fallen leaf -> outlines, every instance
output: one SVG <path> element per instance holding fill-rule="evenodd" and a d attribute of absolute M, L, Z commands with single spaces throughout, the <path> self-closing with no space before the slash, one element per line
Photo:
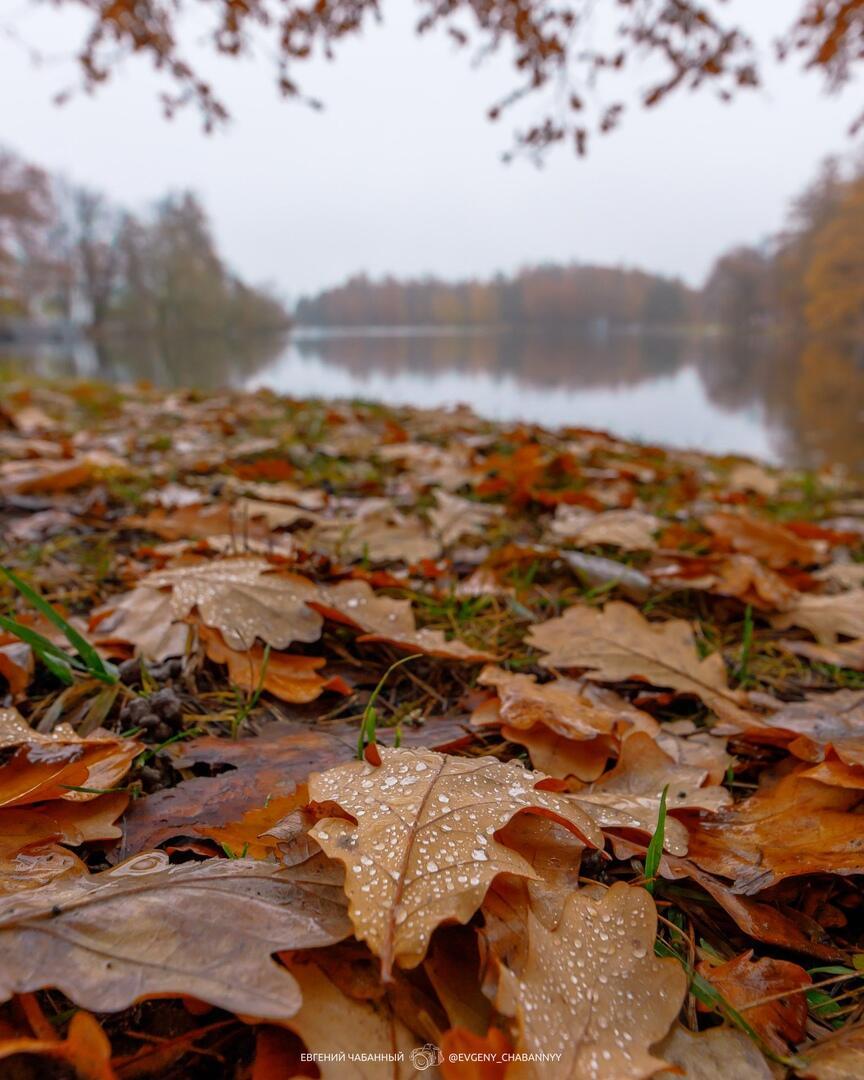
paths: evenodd
<path fill-rule="evenodd" d="M 661 792 L 668 787 L 666 805 L 670 813 L 698 810 L 716 812 L 731 803 L 732 797 L 724 787 L 717 785 L 705 786 L 708 776 L 706 770 L 693 765 L 674 762 L 647 732 L 635 732 L 623 741 L 618 761 L 614 767 L 591 786 L 591 794 L 621 795 L 650 800 L 659 808 Z"/>
<path fill-rule="evenodd" d="M 791 530 L 775 522 L 742 514 L 715 512 L 705 516 L 703 520 L 706 527 L 732 550 L 751 555 L 772 569 L 782 568 L 795 563 L 806 566 L 819 561 L 817 550 L 813 545 L 800 538 Z"/>
<path fill-rule="evenodd" d="M 317 699 L 323 691 L 328 689 L 350 694 L 350 689 L 342 679 L 325 677 L 317 673 L 326 663 L 326 658 L 297 655 L 271 650 L 265 659 L 264 647 L 257 643 L 244 652 L 228 648 L 218 630 L 201 625 L 198 630 L 208 658 L 216 663 L 227 665 L 229 678 L 232 684 L 247 691 L 266 690 L 281 700 L 290 703 L 306 703 Z"/>
<path fill-rule="evenodd" d="M 579 546 L 607 545 L 619 547 L 623 550 L 654 550 L 657 545 L 654 535 L 660 528 L 661 522 L 653 515 L 635 510 L 610 510 L 595 514 L 562 504 L 558 506 L 551 524 L 551 531 L 556 538 L 570 541 Z"/>
<path fill-rule="evenodd" d="M 0 495 L 18 494 L 52 493 L 70 490 L 87 484 L 93 479 L 94 467 L 90 460 L 82 457 L 63 460 L 53 460 L 9 461 L 0 465 Z"/>
<path fill-rule="evenodd" d="M 776 495 L 780 489 L 780 480 L 777 476 L 767 471 L 763 466 L 748 462 L 744 462 L 734 466 L 726 478 L 726 486 L 736 490 L 751 491 L 770 498 Z"/>
<path fill-rule="evenodd" d="M 366 559 L 374 563 L 402 562 L 411 563 L 437 558 L 441 550 L 440 542 L 428 534 L 425 526 L 418 518 L 407 518 L 386 501 L 376 499 L 358 508 L 354 519 L 342 517 L 331 520 L 322 520 L 310 530 L 298 534 L 299 542 L 310 549 L 320 551 L 347 562 Z"/>
<path fill-rule="evenodd" d="M 34 731 L 14 709 L 0 709 L 0 747 L 11 755 L 0 767 L 0 806 L 13 806 L 53 799 L 84 801 L 98 797 L 99 790 L 91 792 L 72 790 L 78 786 L 102 790 L 114 787 L 128 771 L 134 758 L 140 751 L 140 744 L 132 739 L 122 739 L 97 730 L 86 738 L 79 737 L 66 725 L 58 725 L 50 735 Z"/>
<path fill-rule="evenodd" d="M 647 569 L 651 580 L 667 588 L 696 589 L 736 598 L 761 610 L 784 610 L 794 605 L 800 593 L 777 572 L 768 568 L 752 556 L 741 554 L 723 554 L 695 557 L 677 555 L 672 562 L 662 562 Z"/>
<path fill-rule="evenodd" d="M 290 1019 L 283 1022 L 302 1039 L 308 1049 L 320 1055 L 335 1055 L 330 1062 L 324 1056 L 317 1063 L 323 1080 L 378 1080 L 382 1075 L 382 1060 L 371 1057 L 367 1060 L 350 1060 L 349 1055 L 402 1055 L 403 1060 L 390 1061 L 386 1068 L 387 1076 L 395 1080 L 416 1076 L 410 1054 L 419 1041 L 394 1014 L 386 999 L 373 1002 L 355 1000 L 345 995 L 315 963 L 289 962 L 288 968 L 302 991 L 302 1006 Z"/>
<path fill-rule="evenodd" d="M 149 852 L 99 874 L 62 879 L 36 890 L 0 899 L 0 1001 L 17 994 L 55 986 L 80 1007 L 97 1012 L 119 1011 L 148 996 L 191 996 L 227 1010 L 264 1019 L 289 1019 L 301 1006 L 301 996 L 294 979 L 270 958 L 277 951 L 334 944 L 350 933 L 350 924 L 336 899 L 308 886 L 279 866 L 244 859 L 207 861 L 170 866 L 165 855 Z"/>
<path fill-rule="evenodd" d="M 108 1039 L 98 1022 L 90 1013 L 79 1010 L 72 1015 L 66 1039 L 14 1038 L 0 1040 L 0 1059 L 20 1054 L 36 1054 L 55 1058 L 72 1068 L 79 1080 L 117 1080 L 117 1076 L 111 1064 L 111 1047 Z"/>
<path fill-rule="evenodd" d="M 690 860 L 710 873 L 733 880 L 733 890 L 746 895 L 752 895 L 784 879 L 813 873 L 856 874 L 864 872 L 864 848 L 861 843 L 861 816 L 851 811 L 864 797 L 864 792 L 829 786 L 804 777 L 797 769 L 773 784 L 768 783 L 748 799 L 720 812 L 714 821 L 701 821 L 690 829 Z"/>
<path fill-rule="evenodd" d="M 500 720 L 511 727 L 525 729 L 541 724 L 572 740 L 592 740 L 601 735 L 611 735 L 633 729 L 655 732 L 660 728 L 650 715 L 632 707 L 626 700 L 613 692 L 571 679 L 561 678 L 538 685 L 534 675 L 514 674 L 489 664 L 477 678 L 481 685 L 494 687 L 498 695 Z"/>
<path fill-rule="evenodd" d="M 775 643 L 787 651 L 810 660 L 840 667 L 844 667 L 859 671 L 864 671 L 864 638 L 829 645 L 821 645 L 813 642 L 793 640 L 781 640 Z"/>
<path fill-rule="evenodd" d="M 3 643 L 0 647 L 0 674 L 6 681 L 13 700 L 20 700 L 32 680 L 35 673 L 35 663 L 32 651 L 29 645 L 16 639 Z M 1 635 L 4 639 L 12 635 Z"/>
<path fill-rule="evenodd" d="M 550 817 L 574 831 L 590 846 L 602 846 L 602 836 L 590 817 L 564 797 L 535 788 L 543 776 L 491 758 L 458 758 L 425 750 L 381 749 L 381 766 L 356 761 L 309 777 L 309 792 L 312 803 L 333 804 L 355 820 L 325 817 L 310 832 L 327 854 L 346 863 L 346 887 L 355 934 L 381 958 L 383 979 L 390 978 L 394 963 L 413 968 L 424 958 L 432 930 L 443 921 L 466 922 L 479 906 L 493 878 L 501 871 L 530 878 L 536 875 L 526 860 L 500 843 L 494 835 L 522 810 Z"/>
<path fill-rule="evenodd" d="M 656 1052 L 675 1068 L 655 1073 L 656 1080 L 670 1080 L 682 1076 L 687 1080 L 716 1080 L 725 1076 L 735 1080 L 774 1080 L 774 1074 L 764 1056 L 750 1038 L 738 1030 L 723 1025 L 695 1034 L 679 1024 L 656 1048 Z"/>
<path fill-rule="evenodd" d="M 443 490 L 435 491 L 436 507 L 429 511 L 429 519 L 434 533 L 446 548 L 466 535 L 482 535 L 496 519 L 502 515 L 504 509 L 499 505 L 477 502 L 455 496 Z"/>
<path fill-rule="evenodd" d="M 266 560 L 254 556 L 216 560 L 152 573 L 141 583 L 149 589 L 171 588 L 171 609 L 175 619 L 185 619 L 196 607 L 202 621 L 208 626 L 218 628 L 230 649 L 249 650 L 257 638 L 277 649 L 285 649 L 293 642 L 313 642 L 321 636 L 322 618 L 309 607 L 307 601 L 316 599 L 317 588 L 300 575 L 281 575 L 270 573 L 272 568 Z"/>
<path fill-rule="evenodd" d="M 665 854 L 660 863 L 660 875 L 675 880 L 686 876 L 699 884 L 726 912 L 742 931 L 759 941 L 827 961 L 842 961 L 847 957 L 843 951 L 832 946 L 824 930 L 817 922 L 797 910 L 786 913 L 776 906 L 733 893 L 727 884 L 700 869 L 690 860 Z"/>
<path fill-rule="evenodd" d="M 148 661 L 160 663 L 169 658 L 184 655 L 189 637 L 189 626 L 176 617 L 171 595 L 157 589 L 140 586 L 92 612 L 91 620 L 94 644 L 110 652 L 112 646 L 129 644 L 136 646 L 136 653 Z"/>
<path fill-rule="evenodd" d="M 764 720 L 765 725 L 780 735 L 787 734 L 789 738 L 787 749 L 793 754 L 806 761 L 815 762 L 823 761 L 829 749 L 833 749 L 838 758 L 847 765 L 864 767 L 864 691 L 842 690 L 829 694 L 811 695 L 804 701 L 787 704 Z"/>
<path fill-rule="evenodd" d="M 134 801 L 125 816 L 121 857 L 155 847 L 174 837 L 214 837 L 214 830 L 236 826 L 244 817 L 278 799 L 291 796 L 312 769 L 327 768 L 351 757 L 356 750 L 356 738 L 342 741 L 327 733 L 274 723 L 259 735 L 234 741 L 206 735 L 176 745 L 172 763 L 178 770 L 207 765 L 219 770 L 218 775 L 194 777 Z"/>
<path fill-rule="evenodd" d="M 796 1071 L 796 1076 L 811 1080 L 859 1080 L 864 1073 L 864 1029 L 859 1022 L 847 1024 L 838 1031 L 812 1048 L 808 1048 L 806 1053 L 807 1065 Z"/>
<path fill-rule="evenodd" d="M 808 1007 L 805 993 L 801 992 L 812 984 L 812 979 L 802 967 L 788 961 L 766 958 L 752 959 L 752 949 L 718 966 L 703 962 L 698 967 L 700 974 L 715 987 L 730 1004 L 743 1015 L 748 1024 L 761 1036 L 767 1046 L 779 1055 L 788 1054 L 789 1046 L 799 1043 L 805 1035 Z M 765 997 L 774 999 L 760 1004 Z"/>
<path fill-rule="evenodd" d="M 312 602 L 312 606 L 325 615 L 364 631 L 361 641 L 389 643 L 408 651 L 418 651 L 428 655 L 467 662 L 482 662 L 496 659 L 493 653 L 480 649 L 476 649 L 457 639 L 448 640 L 441 631 L 425 628 L 417 629 L 410 602 L 377 595 L 365 581 L 351 580 L 321 589 L 318 600 Z"/>
<path fill-rule="evenodd" d="M 773 625 L 781 630 L 796 626 L 810 630 L 821 644 L 828 645 L 835 643 L 840 635 L 857 639 L 864 638 L 864 589 L 855 589 L 835 595 L 802 595 L 793 607 L 772 619 Z"/>
<path fill-rule="evenodd" d="M 637 609 L 626 603 L 612 601 L 601 610 L 579 605 L 572 606 L 561 616 L 533 626 L 528 636 L 528 643 L 547 654 L 540 662 L 545 667 L 587 669 L 586 678 L 618 682 L 638 675 L 653 684 L 697 695 L 722 718 L 744 726 L 753 726 L 756 721 L 739 708 L 740 696 L 729 689 L 723 658 L 717 652 L 703 659 L 698 656 L 693 629 L 687 621 L 675 619 L 657 623 L 648 622 Z"/>
<path fill-rule="evenodd" d="M 554 1066 L 554 1076 L 574 1080 L 635 1080 L 652 1076 L 664 1063 L 649 1049 L 667 1034 L 686 994 L 687 976 L 675 959 L 657 959 L 653 953 L 657 924 L 656 908 L 647 891 L 621 883 L 612 886 L 599 902 L 578 892 L 570 895 L 557 930 L 549 931 L 530 910 L 527 916 L 528 957 L 524 970 L 517 973 L 502 965 L 497 1006 L 506 1015 L 515 1016 L 520 1033 L 517 1049 L 536 1054 L 561 1053 Z M 513 1078 L 550 1076 L 549 1065 L 534 1060 L 511 1065 Z"/>

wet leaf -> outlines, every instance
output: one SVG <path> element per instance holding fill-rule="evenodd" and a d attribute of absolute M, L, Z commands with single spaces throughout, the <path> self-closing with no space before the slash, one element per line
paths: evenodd
<path fill-rule="evenodd" d="M 576 892 L 568 900 L 559 926 L 551 932 L 529 911 L 527 919 L 528 955 L 524 969 L 518 973 L 502 966 L 497 1007 L 506 1014 L 515 1016 L 520 1033 L 518 1048 L 535 1053 L 561 1053 L 561 1059 L 554 1064 L 555 1076 L 574 1079 L 621 1080 L 651 1077 L 664 1063 L 649 1049 L 666 1035 L 679 1010 L 688 985 L 684 969 L 673 959 L 658 960 L 652 952 L 658 919 L 653 901 L 645 890 L 618 883 L 599 901 Z M 513 1069 L 513 1075 L 539 1078 L 548 1075 L 549 1064 L 526 1062 Z"/>
<path fill-rule="evenodd" d="M 317 590 L 307 579 L 294 575 L 276 575 L 266 560 L 253 557 L 216 560 L 152 573 L 142 583 L 150 589 L 171 588 L 171 611 L 175 619 L 184 619 L 196 608 L 204 624 L 219 630 L 229 648 L 240 650 L 250 649 L 257 638 L 277 649 L 287 648 L 292 642 L 313 642 L 321 636 L 322 618 L 309 607 L 307 602 L 316 598 Z"/>
<path fill-rule="evenodd" d="M 340 941 L 351 929 L 343 908 L 332 898 L 289 877 L 290 870 L 249 860 L 215 860 L 171 866 L 164 855 L 144 854 L 94 876 L 80 876 L 0 899 L 0 998 L 54 986 L 80 1006 L 97 1012 L 118 1011 L 150 995 L 189 995 L 231 1011 L 266 1019 L 287 1019 L 299 1009 L 302 1000 L 294 979 L 270 958 L 279 949 L 314 948 Z"/>
<path fill-rule="evenodd" d="M 554 819 L 575 832 L 591 847 L 602 844 L 601 835 L 588 815 L 561 796 L 535 788 L 543 776 L 490 758 L 464 759 L 422 750 L 383 749 L 380 767 L 357 761 L 309 777 L 310 799 L 315 803 L 332 804 L 354 819 L 324 818 L 311 832 L 327 854 L 345 863 L 347 893 L 356 934 L 381 958 L 383 978 L 390 977 L 394 963 L 411 968 L 423 960 L 432 930 L 443 921 L 466 922 L 479 906 L 493 878 L 502 871 L 529 878 L 536 875 L 524 858 L 500 843 L 494 834 L 522 810 Z"/>
<path fill-rule="evenodd" d="M 289 703 L 306 703 L 317 699 L 324 690 L 333 690 L 340 693 L 350 693 L 350 688 L 339 678 L 327 678 L 317 672 L 326 664 L 326 658 L 291 654 L 272 650 L 266 654 L 260 643 L 245 652 L 228 648 L 219 632 L 201 624 L 199 631 L 207 656 L 216 663 L 227 664 L 229 678 L 232 684 L 244 690 L 254 692 L 260 688 Z"/>
<path fill-rule="evenodd" d="M 0 710 L 0 748 L 12 754 L 0 767 L 0 806 L 13 806 L 53 799 L 84 801 L 98 797 L 101 790 L 114 788 L 128 771 L 134 758 L 140 751 L 140 745 L 134 739 L 122 739 L 97 730 L 86 738 L 79 737 L 66 725 L 60 725 L 50 734 L 44 734 L 33 730 L 14 709 Z M 90 788 L 94 791 L 81 791 L 74 788 Z"/>

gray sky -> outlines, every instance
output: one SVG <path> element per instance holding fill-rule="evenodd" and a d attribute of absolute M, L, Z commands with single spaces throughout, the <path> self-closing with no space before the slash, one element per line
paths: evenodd
<path fill-rule="evenodd" d="M 413 4 L 383 0 L 385 24 L 342 46 L 334 64 L 315 62 L 297 69 L 304 89 L 326 100 L 326 112 L 316 113 L 277 98 L 270 62 L 217 64 L 211 71 L 234 116 L 226 132 L 206 136 L 192 110 L 167 123 L 156 100 L 157 84 L 148 66 L 135 62 L 94 97 L 80 96 L 62 108 L 52 105 L 52 95 L 76 77 L 64 54 L 79 39 L 80 16 L 24 0 L 0 0 L 0 22 L 12 16 L 21 33 L 41 43 L 54 59 L 35 68 L 23 50 L 0 37 L 0 140 L 36 162 L 104 190 L 134 208 L 172 188 L 190 187 L 202 194 L 226 258 L 250 281 L 270 281 L 289 297 L 336 282 L 355 270 L 459 277 L 512 269 L 527 262 L 579 260 L 643 266 L 701 281 L 718 251 L 737 243 L 757 240 L 779 228 L 789 199 L 809 180 L 825 154 L 852 149 L 845 130 L 861 104 L 854 88 L 841 98 L 826 96 L 818 74 L 803 75 L 794 64 L 766 66 L 767 87 L 725 107 L 706 94 L 676 99 L 648 112 L 632 111 L 617 134 L 594 142 L 587 161 L 563 148 L 553 151 L 542 171 L 525 161 L 502 165 L 515 117 L 488 124 L 484 109 L 514 83 L 508 66 L 499 60 L 477 69 L 440 34 L 417 40 L 412 33 Z M 743 11 L 769 59 L 772 34 L 800 8 L 797 0 L 733 0 L 729 9 Z M 630 87 L 645 85 L 647 73 L 632 71 Z"/>

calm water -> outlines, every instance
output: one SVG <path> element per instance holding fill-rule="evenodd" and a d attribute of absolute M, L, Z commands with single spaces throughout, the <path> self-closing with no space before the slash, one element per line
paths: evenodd
<path fill-rule="evenodd" d="M 467 404 L 492 419 L 595 427 L 640 440 L 721 452 L 732 451 L 789 464 L 841 461 L 857 470 L 864 468 L 864 351 L 819 341 L 797 346 L 756 347 L 745 342 L 623 335 L 601 338 L 508 333 L 416 330 L 330 332 L 304 329 L 285 339 L 258 339 L 242 346 L 213 338 L 176 342 L 166 349 L 130 347 L 97 355 L 91 345 L 81 345 L 71 353 L 48 349 L 17 360 L 35 371 L 128 380 L 145 378 L 162 385 L 265 387 L 296 397 L 353 398 L 428 406 Z"/>

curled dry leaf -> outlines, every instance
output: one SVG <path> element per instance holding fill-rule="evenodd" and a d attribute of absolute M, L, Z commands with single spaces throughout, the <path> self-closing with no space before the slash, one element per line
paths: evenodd
<path fill-rule="evenodd" d="M 660 872 L 662 876 L 676 880 L 686 876 L 699 884 L 726 912 L 742 931 L 759 941 L 826 961 L 844 961 L 847 953 L 832 946 L 824 930 L 815 920 L 796 910 L 784 913 L 779 907 L 733 893 L 727 884 L 701 870 L 690 860 L 667 855 L 661 859 Z"/>
<path fill-rule="evenodd" d="M 289 1019 L 302 1005 L 296 981 L 270 957 L 279 949 L 315 948 L 335 943 L 350 933 L 350 925 L 336 893 L 308 886 L 297 872 L 250 860 L 219 860 L 170 866 L 165 855 L 152 853 L 138 856 L 100 874 L 63 879 L 32 891 L 0 899 L 0 998 L 54 986 L 80 1006 L 98 1012 L 119 1011 L 150 995 L 188 995 L 240 1014 L 275 1020 Z"/>
<path fill-rule="evenodd" d="M 342 693 L 350 693 L 350 688 L 339 678 L 327 678 L 317 673 L 326 663 L 325 658 L 290 654 L 271 650 L 266 657 L 263 647 L 257 643 L 244 653 L 228 647 L 218 630 L 201 625 L 198 630 L 208 658 L 216 663 L 225 664 L 232 684 L 248 691 L 255 691 L 260 687 L 283 701 L 291 703 L 307 703 L 318 698 L 324 690 L 333 690 Z"/>
<path fill-rule="evenodd" d="M 498 722 L 505 738 L 526 746 L 535 767 L 558 778 L 574 776 L 583 781 L 595 780 L 602 772 L 607 760 L 617 747 L 620 734 L 629 729 L 658 730 L 658 725 L 649 715 L 634 708 L 616 693 L 586 682 L 563 678 L 537 685 L 534 676 L 510 673 L 489 664 L 482 672 L 478 680 L 482 685 L 493 686 L 498 694 L 497 709 L 491 710 L 487 702 L 474 716 L 481 723 Z"/>
<path fill-rule="evenodd" d="M 831 694 L 811 695 L 805 701 L 787 704 L 765 720 L 765 724 L 780 735 L 789 735 L 788 750 L 805 761 L 818 762 L 823 760 L 830 748 L 845 765 L 864 767 L 864 691 L 841 690 Z"/>
<path fill-rule="evenodd" d="M 657 545 L 654 535 L 662 524 L 654 515 L 635 510 L 610 510 L 595 514 L 562 504 L 557 507 L 555 516 L 551 524 L 551 531 L 554 537 L 572 542 L 578 546 L 608 545 L 620 547 L 624 550 L 654 550 Z"/>
<path fill-rule="evenodd" d="M 119 738 L 97 730 L 85 739 L 77 736 L 71 728 L 61 723 L 50 735 L 34 731 L 14 709 L 1 709 L 0 714 L 0 748 L 11 755 L 0 767 L 0 806 L 15 806 L 51 799 L 85 801 L 98 797 L 99 791 L 79 791 L 74 788 L 111 789 L 126 774 L 141 746 L 134 740 Z"/>
<path fill-rule="evenodd" d="M 802 539 L 791 530 L 775 522 L 741 514 L 717 512 L 707 515 L 703 520 L 705 525 L 715 536 L 732 550 L 753 556 L 765 565 L 773 569 L 783 568 L 792 564 L 809 565 L 819 560 L 819 554 L 814 545 Z"/>
<path fill-rule="evenodd" d="M 381 749 L 381 766 L 356 761 L 309 777 L 309 792 L 312 803 L 333 804 L 353 819 L 326 817 L 310 832 L 327 854 L 346 863 L 346 890 L 356 934 L 381 958 L 384 978 L 390 977 L 394 963 L 413 968 L 424 958 L 432 931 L 442 922 L 466 922 L 478 908 L 493 878 L 502 871 L 529 878 L 537 876 L 525 859 L 499 841 L 494 835 L 522 810 L 549 817 L 577 833 L 589 846 L 602 846 L 602 835 L 590 817 L 566 798 L 536 787 L 545 777 L 490 758 L 462 759 L 425 750 Z"/>
<path fill-rule="evenodd" d="M 737 1080 L 774 1080 L 774 1074 L 765 1058 L 751 1038 L 736 1029 L 720 1025 L 697 1034 L 678 1024 L 655 1049 L 673 1068 L 655 1074 L 655 1080 L 672 1080 L 682 1077 L 686 1080 L 716 1080 L 719 1076 Z"/>
<path fill-rule="evenodd" d="M 835 643 L 840 635 L 856 639 L 864 638 L 864 589 L 858 588 L 834 595 L 802 595 L 792 608 L 771 620 L 776 628 L 785 629 L 795 626 L 810 630 L 821 644 L 828 645 Z"/>
<path fill-rule="evenodd" d="M 805 1035 L 808 1010 L 806 996 L 802 991 L 811 985 L 812 979 L 802 967 L 788 961 L 765 958 L 753 960 L 750 950 L 723 964 L 713 965 L 704 962 L 699 965 L 699 973 L 711 983 L 734 1008 L 743 1013 L 748 1023 L 763 1039 L 767 1047 L 780 1055 L 788 1053 L 789 1046 L 799 1043 Z M 774 998 L 762 1003 L 764 998 Z"/>
<path fill-rule="evenodd" d="M 657 686 L 663 686 L 698 696 L 722 718 L 748 728 L 758 723 L 739 707 L 740 696 L 729 689 L 723 659 L 717 652 L 703 659 L 698 656 L 693 629 L 687 621 L 675 619 L 660 623 L 649 623 L 635 607 L 615 600 L 600 610 L 578 605 L 568 608 L 562 616 L 534 626 L 528 637 L 529 643 L 547 654 L 540 662 L 546 667 L 586 669 L 586 677 L 603 681 L 619 681 L 638 676 Z"/>
<path fill-rule="evenodd" d="M 527 915 L 528 955 L 523 970 L 517 972 L 501 966 L 498 999 L 498 1010 L 515 1017 L 520 1033 L 518 1049 L 535 1053 L 561 1053 L 554 1066 L 556 1077 L 568 1080 L 633 1080 L 653 1076 L 664 1063 L 649 1049 L 666 1035 L 678 1012 L 686 992 L 687 976 L 676 959 L 656 959 L 653 951 L 658 919 L 653 901 L 645 890 L 618 882 L 599 901 L 577 892 L 569 897 L 556 930 L 548 930 L 530 910 Z M 511 1066 L 513 1078 L 549 1076 L 549 1064 L 527 1061 Z"/>
<path fill-rule="evenodd" d="M 815 873 L 858 874 L 864 872 L 864 848 L 861 843 L 862 819 L 854 810 L 864 797 L 864 791 L 830 786 L 807 778 L 800 769 L 789 773 L 773 784 L 767 783 L 751 797 L 717 815 L 716 820 L 702 821 L 690 829 L 690 859 L 709 873 L 733 880 L 733 890 L 749 896 L 786 878 Z"/>

